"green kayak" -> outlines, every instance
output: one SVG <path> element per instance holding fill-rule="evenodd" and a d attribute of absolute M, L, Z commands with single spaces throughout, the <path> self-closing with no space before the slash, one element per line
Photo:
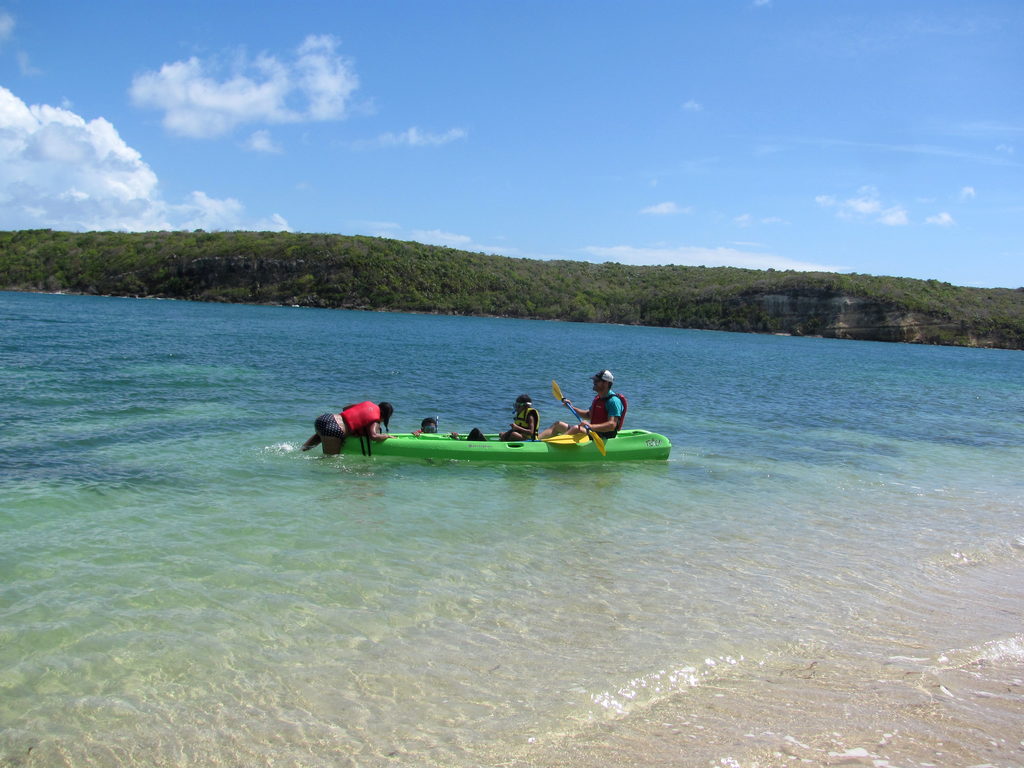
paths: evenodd
<path fill-rule="evenodd" d="M 616 437 L 604 441 L 606 455 L 602 456 L 594 442 L 586 438 L 578 442 L 567 436 L 559 436 L 546 441 L 499 442 L 496 434 L 488 435 L 488 441 L 469 441 L 463 436 L 457 439 L 441 434 L 394 434 L 391 439 L 377 442 L 352 437 L 345 441 L 341 454 L 426 459 L 547 463 L 658 460 L 667 460 L 672 446 L 667 437 L 646 430 L 630 429 L 621 431 Z"/>

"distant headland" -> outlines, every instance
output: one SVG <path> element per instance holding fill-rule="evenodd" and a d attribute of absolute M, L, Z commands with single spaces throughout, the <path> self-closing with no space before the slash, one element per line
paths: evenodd
<path fill-rule="evenodd" d="M 411 242 L 361 236 L 266 232 L 72 232 L 26 230 L 0 232 L 0 289 L 186 299 L 205 301 L 544 319 L 931 344 L 1024 349 L 1024 288 L 971 288 L 930 280 L 850 274 L 678 266 L 644 266 L 503 257 Z"/>

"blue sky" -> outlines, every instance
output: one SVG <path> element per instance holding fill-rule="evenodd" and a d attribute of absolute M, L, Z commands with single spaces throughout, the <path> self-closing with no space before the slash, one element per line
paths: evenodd
<path fill-rule="evenodd" d="M 839 271 L 939 279 L 962 285 L 1024 287 L 1024 3 L 1019 0 L 690 0 L 629 2 L 530 0 L 268 2 L 104 0 L 0 0 L 0 229 L 260 229 L 375 235 L 521 257 Z"/>

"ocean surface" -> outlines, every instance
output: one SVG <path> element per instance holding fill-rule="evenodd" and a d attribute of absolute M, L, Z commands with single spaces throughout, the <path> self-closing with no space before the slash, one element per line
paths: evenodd
<path fill-rule="evenodd" d="M 0 767 L 18 766 L 566 766 L 1022 766 L 1024 752 L 1024 353 L 600 325 L 0 292 Z M 517 395 L 531 393 L 545 423 L 564 417 L 550 381 L 579 404 L 590 402 L 590 375 L 607 366 L 630 401 L 629 424 L 669 435 L 674 447 L 669 462 L 554 466 L 411 462 L 299 452 L 318 414 L 364 398 L 395 403 L 392 431 L 412 431 L 426 415 L 439 417 L 441 431 L 504 428 Z"/>

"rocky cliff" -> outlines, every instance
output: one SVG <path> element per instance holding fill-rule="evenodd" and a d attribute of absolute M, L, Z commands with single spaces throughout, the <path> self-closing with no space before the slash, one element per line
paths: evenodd
<path fill-rule="evenodd" d="M 877 300 L 825 291 L 795 291 L 788 293 L 770 293 L 759 295 L 747 295 L 747 299 L 754 302 L 770 317 L 778 321 L 779 332 L 797 335 L 814 335 L 835 338 L 914 343 L 940 343 L 962 331 L 962 324 L 949 318 L 903 309 Z M 971 344 L 975 346 L 1002 346 L 1005 341 L 999 334 L 990 334 L 985 337 L 971 336 Z"/>

